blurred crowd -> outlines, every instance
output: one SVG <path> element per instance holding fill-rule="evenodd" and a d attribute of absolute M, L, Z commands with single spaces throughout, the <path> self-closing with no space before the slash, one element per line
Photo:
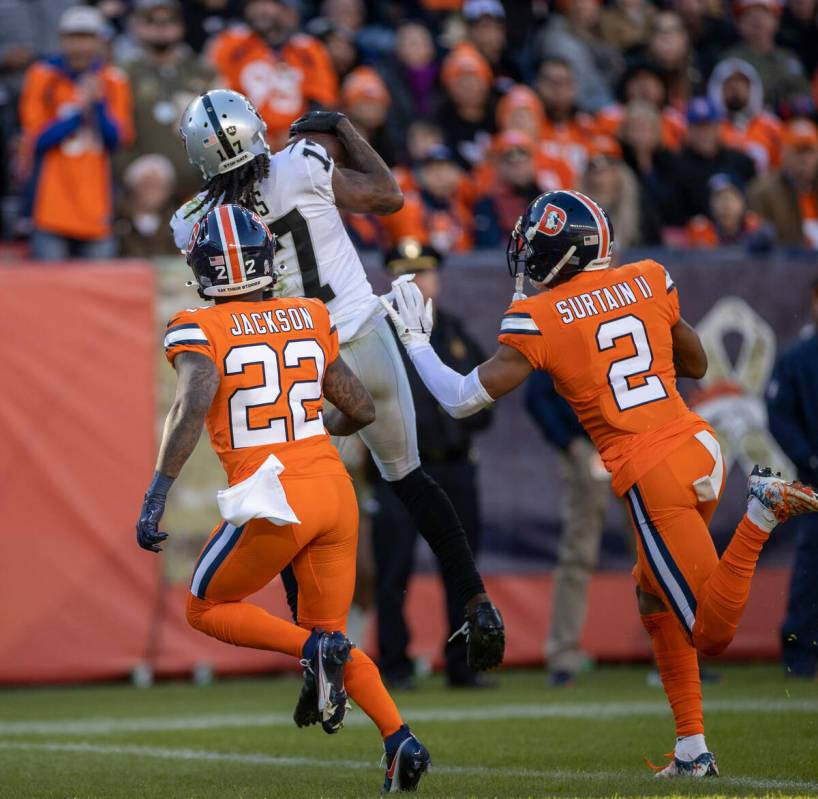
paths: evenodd
<path fill-rule="evenodd" d="M 346 220 L 358 246 L 386 251 L 408 236 L 443 253 L 502 246 L 526 202 L 544 190 L 572 187 L 593 195 L 610 212 L 620 248 L 644 245 L 703 247 L 736 244 L 758 251 L 777 245 L 818 248 L 818 0 L 664 0 L 539 0 L 501 3 L 497 0 L 322 0 L 102 0 L 85 6 L 63 0 L 1 0 L 0 5 L 0 193 L 3 239 L 28 241 L 36 258 L 135 256 L 174 252 L 166 222 L 171 209 L 198 189 L 201 177 L 188 165 L 177 131 L 181 111 L 198 92 L 221 85 L 246 93 L 262 113 L 273 149 L 285 143 L 290 120 L 312 107 L 341 108 L 393 167 L 407 196 L 404 210 L 388 218 L 353 216 Z"/>

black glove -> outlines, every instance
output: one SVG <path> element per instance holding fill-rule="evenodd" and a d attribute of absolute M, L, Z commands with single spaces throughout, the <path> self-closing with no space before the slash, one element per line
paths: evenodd
<path fill-rule="evenodd" d="M 289 133 L 291 137 L 299 133 L 307 133 L 311 132 L 330 133 L 334 134 L 339 123 L 347 117 L 342 112 L 315 110 L 317 111 L 311 111 L 294 121 L 290 126 Z"/>
<path fill-rule="evenodd" d="M 464 626 L 467 640 L 467 665 L 474 671 L 481 671 L 490 669 L 500 665 L 503 661 L 505 646 L 505 636 L 503 619 L 499 611 L 490 601 L 478 603 L 471 612 L 467 613 L 466 622 Z"/>
<path fill-rule="evenodd" d="M 158 531 L 158 526 L 164 512 L 168 491 L 174 479 L 157 471 L 145 495 L 142 508 L 136 526 L 136 536 L 138 545 L 143 549 L 154 552 L 159 552 L 163 549 L 158 545 L 167 538 L 169 534 Z"/>

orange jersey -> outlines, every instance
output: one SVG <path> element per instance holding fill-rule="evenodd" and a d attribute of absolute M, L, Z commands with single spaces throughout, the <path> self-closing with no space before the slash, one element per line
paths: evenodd
<path fill-rule="evenodd" d="M 34 180 L 33 221 L 37 228 L 62 235 L 83 239 L 99 239 L 110 235 L 113 206 L 110 149 L 130 143 L 133 137 L 130 87 L 126 76 L 118 69 L 108 66 L 101 67 L 96 74 L 102 84 L 106 119 L 114 124 L 107 130 L 115 141 L 105 141 L 97 110 L 93 108 L 83 112 L 78 107 L 78 85 L 58 59 L 34 63 L 26 73 L 20 100 L 20 115 L 24 138 L 23 151 Z"/>
<path fill-rule="evenodd" d="M 721 138 L 725 146 L 744 152 L 755 161 L 758 174 L 763 174 L 780 164 L 782 123 L 770 114 L 763 112 L 753 117 L 744 127 L 739 127 L 726 120 L 721 123 Z"/>
<path fill-rule="evenodd" d="M 325 48 L 316 38 L 303 34 L 293 35 L 280 49 L 274 49 L 260 36 L 245 26 L 238 26 L 222 33 L 214 40 L 209 53 L 211 61 L 223 77 L 229 88 L 244 94 L 253 102 L 268 127 L 268 138 L 274 147 L 285 144 L 290 123 L 307 110 L 310 101 L 322 106 L 332 107 L 338 104 L 338 81 Z"/>
<path fill-rule="evenodd" d="M 198 352 L 213 360 L 221 374 L 220 384 L 207 415 L 206 424 L 212 445 L 232 485 L 252 475 L 271 453 L 283 463 L 282 481 L 296 477 L 347 473 L 323 423 L 323 380 L 326 368 L 338 357 L 338 337 L 325 305 L 317 299 L 281 298 L 255 303 L 236 301 L 182 311 L 169 320 L 164 341 L 166 357 L 171 364 L 180 352 Z"/>
<path fill-rule="evenodd" d="M 619 496 L 625 493 L 639 478 L 696 432 L 708 425 L 687 407 L 676 388 L 671 329 L 681 317 L 675 286 L 661 264 L 647 260 L 612 269 L 580 273 L 565 283 L 530 298 L 513 303 L 503 318 L 499 341 L 520 351 L 535 368 L 551 373 L 558 392 L 568 401 L 593 441 L 612 476 L 613 489 Z"/>

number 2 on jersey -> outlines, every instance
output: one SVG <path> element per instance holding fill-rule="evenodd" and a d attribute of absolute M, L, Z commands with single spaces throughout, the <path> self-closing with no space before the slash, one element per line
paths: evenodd
<path fill-rule="evenodd" d="M 291 435 L 288 434 L 288 422 L 286 417 L 272 417 L 265 427 L 251 427 L 249 417 L 250 409 L 276 404 L 281 394 L 281 372 L 278 352 L 266 343 L 233 347 L 224 358 L 224 371 L 226 375 L 242 374 L 250 364 L 262 366 L 263 384 L 239 389 L 232 394 L 229 403 L 231 442 L 234 449 L 283 443 L 289 440 L 299 440 L 324 433 L 323 415 L 320 409 L 314 418 L 308 418 L 305 402 L 321 399 L 325 360 L 324 351 L 314 339 L 289 341 L 283 349 L 284 368 L 296 368 L 305 360 L 314 360 L 316 379 L 295 381 L 288 391 L 288 399 Z"/>
<path fill-rule="evenodd" d="M 601 324 L 597 332 L 597 344 L 601 352 L 615 347 L 618 339 L 630 337 L 636 350 L 635 355 L 612 361 L 607 374 L 609 384 L 618 407 L 622 411 L 663 399 L 668 396 L 661 379 L 656 375 L 646 374 L 651 369 L 653 362 L 653 355 L 643 322 L 635 316 L 629 315 Z M 643 381 L 640 385 L 632 387 L 629 380 L 640 376 Z"/>

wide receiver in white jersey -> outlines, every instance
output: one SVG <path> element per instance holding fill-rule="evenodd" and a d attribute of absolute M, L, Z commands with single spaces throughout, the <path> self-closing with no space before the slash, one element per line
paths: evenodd
<path fill-rule="evenodd" d="M 175 213 L 171 222 L 176 243 L 184 252 L 200 218 L 215 204 L 235 203 L 255 210 L 276 237 L 276 294 L 313 297 L 326 302 L 338 331 L 342 358 L 371 393 L 376 406 L 376 420 L 359 433 L 385 479 L 389 483 L 440 560 L 442 570 L 457 587 L 463 600 L 468 664 L 475 670 L 491 668 L 502 662 L 505 641 L 502 618 L 488 598 L 462 526 L 448 497 L 420 466 L 414 406 L 405 369 L 387 321 L 341 219 L 339 210 L 387 215 L 401 208 L 404 199 L 391 171 L 342 113 L 313 111 L 293 123 L 288 147 L 272 155 L 264 139 L 266 126 L 248 99 L 236 92 L 215 89 L 196 98 L 182 116 L 181 131 L 191 163 L 200 168 L 206 181 L 202 192 Z M 336 134 L 347 153 L 348 168 L 337 166 L 323 147 L 308 138 L 310 133 Z M 238 263 L 224 267 L 252 271 L 253 264 Z M 291 581 L 287 591 L 292 605 L 293 589 Z M 343 453 L 344 439 L 335 443 Z M 231 231 L 225 231 L 225 241 L 230 242 Z"/>

